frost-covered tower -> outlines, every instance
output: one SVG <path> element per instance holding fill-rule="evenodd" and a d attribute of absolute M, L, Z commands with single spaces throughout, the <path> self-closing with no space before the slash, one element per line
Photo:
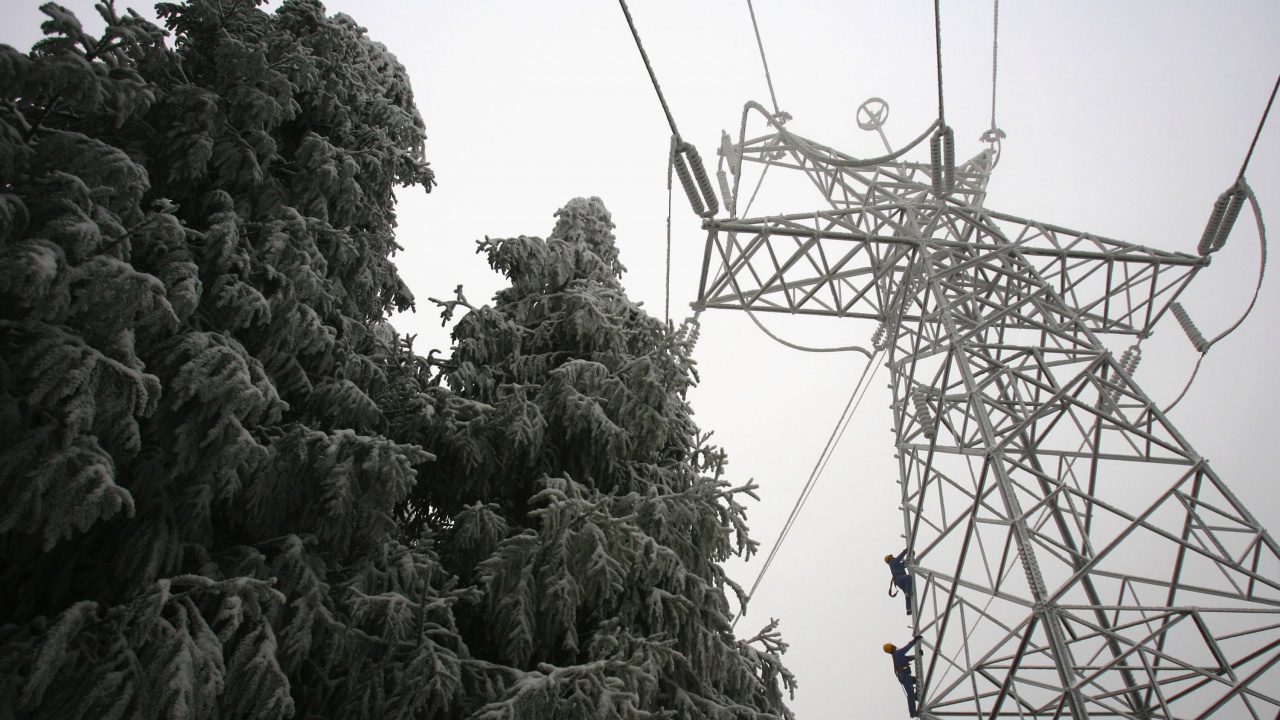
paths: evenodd
<path fill-rule="evenodd" d="M 1208 258 L 1141 247 L 985 209 L 985 187 L 998 152 L 988 148 L 943 178 L 936 165 L 889 158 L 861 161 L 791 133 L 758 105 L 747 105 L 769 124 L 764 133 L 722 146 L 728 168 L 745 189 L 755 186 L 743 169 L 773 170 L 767 179 L 788 201 L 803 202 L 817 189 L 818 211 L 710 221 L 698 307 L 869 319 L 882 323 L 876 337 L 891 373 L 903 516 L 916 583 L 916 624 L 922 639 L 916 665 L 923 717 L 1184 718 L 1274 718 L 1280 708 L 1280 548 L 1133 379 L 1130 359 L 1115 357 L 1100 339 L 1108 335 L 1141 337 L 1149 333 Z"/>

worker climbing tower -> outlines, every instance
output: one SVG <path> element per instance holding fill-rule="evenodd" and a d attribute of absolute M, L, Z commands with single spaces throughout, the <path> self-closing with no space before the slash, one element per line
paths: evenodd
<path fill-rule="evenodd" d="M 985 209 L 986 182 L 998 156 L 999 136 L 987 134 L 988 148 L 959 166 L 951 160 L 952 139 L 941 120 L 901 151 L 862 161 L 788 131 L 784 115 L 750 103 L 737 142 L 727 138 L 720 151 L 728 219 L 704 219 L 708 235 L 696 308 L 820 315 L 878 323 L 876 355 L 890 370 L 903 519 L 913 575 L 921 716 L 936 718 L 1275 718 L 1280 710 L 1280 548 L 1133 378 L 1137 352 L 1116 357 L 1103 341 L 1123 344 L 1148 336 L 1221 242 L 1212 237 L 1198 255 L 1155 250 Z M 755 172 L 765 185 L 787 186 L 782 196 L 818 209 L 792 214 L 737 216 L 745 175 Z M 879 129 L 885 113 L 870 105 L 859 117 L 864 129 Z M 932 134 L 931 163 L 903 160 Z"/>

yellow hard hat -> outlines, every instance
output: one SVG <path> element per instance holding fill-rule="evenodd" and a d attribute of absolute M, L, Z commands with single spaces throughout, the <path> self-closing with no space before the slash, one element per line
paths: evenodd
<path fill-rule="evenodd" d="M 884 560 L 887 564 L 889 562 L 895 557 L 891 554 L 885 556 Z"/>
<path fill-rule="evenodd" d="M 893 653 L 896 648 L 892 643 L 885 643 L 883 647 L 885 653 Z"/>

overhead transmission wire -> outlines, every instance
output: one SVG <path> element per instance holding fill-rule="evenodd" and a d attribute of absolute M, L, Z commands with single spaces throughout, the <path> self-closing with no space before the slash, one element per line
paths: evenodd
<path fill-rule="evenodd" d="M 746 596 L 742 605 L 734 619 L 731 628 L 745 615 L 747 605 L 754 595 L 773 563 L 830 459 L 833 453 L 834 448 L 839 442 L 862 401 L 880 365 L 879 360 L 882 349 L 869 359 L 840 417 L 837 421 L 825 445 L 772 548 Z"/>
<path fill-rule="evenodd" d="M 1277 92 L 1280 88 L 1280 76 L 1278 76 L 1256 131 L 1237 177 L 1237 181 L 1243 179 L 1245 172 L 1253 154 L 1257 144 L 1268 115 L 1275 99 Z"/>
<path fill-rule="evenodd" d="M 938 117 L 941 124 L 945 127 L 945 117 L 941 40 L 940 9 L 940 0 L 934 0 L 935 40 L 938 104 Z"/>
<path fill-rule="evenodd" d="M 620 5 L 652 83 L 673 135 L 678 143 L 682 140 L 676 125 L 674 118 L 667 103 L 649 58 L 645 50 L 637 29 L 625 0 L 619 0 Z"/>
<path fill-rule="evenodd" d="M 781 115 L 770 73 L 754 9 L 752 0 L 747 0 L 748 7 L 766 79 L 775 115 Z"/>
<path fill-rule="evenodd" d="M 1172 303 L 1171 310 L 1200 355 L 1190 377 L 1180 393 L 1162 412 L 1168 413 L 1186 396 L 1197 377 L 1203 361 L 1210 348 L 1236 330 L 1248 317 L 1256 305 L 1261 290 L 1267 264 L 1267 243 L 1265 227 L 1260 207 L 1256 197 L 1244 176 L 1280 87 L 1280 76 L 1278 76 L 1235 181 L 1231 187 L 1219 197 L 1201 240 L 1199 250 L 1202 255 L 1207 255 L 1220 249 L 1224 245 L 1243 202 L 1247 199 L 1254 215 L 1260 242 L 1260 259 L 1258 279 L 1249 304 L 1241 316 L 1228 328 L 1210 340 L 1206 340 L 1196 327 L 1180 303 Z"/>
<path fill-rule="evenodd" d="M 634 40 L 672 133 L 671 148 L 668 155 L 668 209 L 665 288 L 665 315 L 668 325 L 670 321 L 671 236 L 671 179 L 672 171 L 678 177 L 694 212 L 702 218 L 712 218 L 719 210 L 719 202 L 695 146 L 683 140 L 633 19 L 625 0 L 618 0 Z"/>
<path fill-rule="evenodd" d="M 695 213 L 704 218 L 712 218 L 719 210 L 719 203 L 714 189 L 707 175 L 700 156 L 693 144 L 683 140 L 641 39 L 637 28 L 625 0 L 619 0 L 620 5 L 673 135 L 675 150 L 670 156 L 676 173 Z"/>
<path fill-rule="evenodd" d="M 997 130 L 996 117 L 996 99 L 998 56 L 998 28 L 999 0 L 994 0 L 993 19 L 993 38 L 992 71 L 991 114 L 991 130 Z"/>
<path fill-rule="evenodd" d="M 942 200 L 950 193 L 955 183 L 955 151 L 953 130 L 945 123 L 945 113 L 942 56 L 941 42 L 942 38 L 941 29 L 940 0 L 934 0 L 935 38 L 938 103 L 938 127 L 931 139 L 931 181 L 935 196 Z"/>
<path fill-rule="evenodd" d="M 993 28 L 992 61 L 991 104 L 991 117 L 989 129 L 982 134 L 980 141 L 997 144 L 997 162 L 999 155 L 998 144 L 1006 135 L 998 126 L 996 120 L 997 97 L 998 57 L 998 34 L 999 0 L 993 0 Z"/>

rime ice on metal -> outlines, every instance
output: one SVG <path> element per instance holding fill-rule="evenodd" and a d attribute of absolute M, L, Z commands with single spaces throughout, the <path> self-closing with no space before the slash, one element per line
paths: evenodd
<path fill-rule="evenodd" d="M 903 514 L 916 588 L 921 717 L 1274 718 L 1280 708 L 1280 548 L 1132 378 L 1137 356 L 1116 359 L 1099 339 L 1107 335 L 1146 337 L 1208 258 L 1151 249 L 985 209 L 986 182 L 999 154 L 996 143 L 954 170 L 954 186 L 940 198 L 934 179 L 936 163 L 905 162 L 896 154 L 864 162 L 794 134 L 758 105 L 749 103 L 738 144 L 724 155 L 736 181 L 729 208 L 743 207 L 744 175 L 770 172 L 763 184 L 799 181 L 819 210 L 750 216 L 705 221 L 708 237 L 697 306 L 876 320 L 890 373 Z M 768 123 L 762 134 L 746 135 L 753 111 Z"/>

